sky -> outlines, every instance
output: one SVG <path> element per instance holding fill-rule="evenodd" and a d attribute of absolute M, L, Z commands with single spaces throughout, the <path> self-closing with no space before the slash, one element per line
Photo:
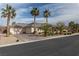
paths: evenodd
<path fill-rule="evenodd" d="M 79 4 L 77 3 L 9 3 L 9 5 L 11 5 L 14 9 L 15 7 L 16 13 L 16 17 L 13 19 L 11 19 L 11 24 L 12 22 L 21 23 L 29 23 L 33 22 L 33 17 L 30 13 L 31 10 L 33 10 L 31 9 L 35 7 L 38 8 L 40 13 L 39 16 L 36 17 L 36 22 L 44 22 L 45 20 L 45 18 L 43 16 L 43 12 L 45 9 L 49 9 L 50 13 L 50 15 L 48 19 L 48 22 L 51 24 L 56 24 L 58 22 L 65 22 L 63 23 L 67 24 L 71 21 L 73 21 L 79 23 Z M 0 25 L 6 25 L 6 18 L 1 18 L 0 16 Z M 2 8 L 5 8 L 6 4 L 2 3 L 0 3 L 0 15 L 1 17 Z"/>

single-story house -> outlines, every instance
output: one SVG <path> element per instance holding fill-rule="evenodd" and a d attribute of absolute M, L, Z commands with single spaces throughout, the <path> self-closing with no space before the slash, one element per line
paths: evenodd
<path fill-rule="evenodd" d="M 13 34 L 18 34 L 29 33 L 33 33 L 34 31 L 34 23 L 27 24 L 25 23 L 17 23 L 11 26 L 13 27 L 10 27 L 10 32 Z M 36 33 L 44 32 L 43 31 L 43 30 L 39 28 L 41 27 L 43 23 L 36 23 Z"/>

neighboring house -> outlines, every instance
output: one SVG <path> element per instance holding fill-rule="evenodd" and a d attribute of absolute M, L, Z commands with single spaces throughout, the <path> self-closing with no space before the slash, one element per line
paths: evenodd
<path fill-rule="evenodd" d="M 20 26 L 12 26 L 14 27 L 10 27 L 10 33 L 13 34 L 20 34 L 22 30 L 22 27 Z"/>
<path fill-rule="evenodd" d="M 10 27 L 10 33 L 13 34 L 26 34 L 26 33 L 30 34 L 34 32 L 34 23 L 28 23 L 30 24 L 22 23 L 17 23 L 11 26 Z M 45 23 L 36 23 L 36 34 L 39 34 L 44 32 L 41 28 L 40 30 L 41 26 Z M 8 31 L 7 30 L 6 26 L 0 26 L 0 31 L 1 35 L 3 32 L 4 34 Z M 52 33 L 55 34 L 60 34 L 60 31 L 55 27 L 57 26 L 52 26 Z M 62 34 L 70 34 L 70 32 L 68 28 L 66 26 L 64 30 L 63 28 Z"/>
<path fill-rule="evenodd" d="M 55 34 L 60 34 L 60 30 L 55 26 L 53 26 L 52 29 L 54 31 L 51 31 Z M 62 34 L 68 34 L 69 32 L 68 27 L 66 25 L 65 27 L 62 31 Z"/>
<path fill-rule="evenodd" d="M 34 32 L 34 23 L 27 24 L 25 23 L 17 23 L 11 26 L 13 27 L 10 27 L 10 32 L 13 34 L 22 34 L 29 33 L 29 34 Z M 43 23 L 36 23 L 36 32 L 37 34 L 42 32 L 44 31 L 39 28 L 41 27 Z"/>
<path fill-rule="evenodd" d="M 26 33 L 33 33 L 34 31 L 34 23 L 31 23 L 27 25 L 26 28 Z M 43 30 L 39 28 L 41 27 L 43 23 L 36 23 L 36 33 L 38 34 L 42 32 L 43 32 Z"/>
<path fill-rule="evenodd" d="M 10 28 L 11 35 L 12 34 L 21 34 L 23 29 L 26 25 L 25 23 L 15 23 L 17 24 L 13 24 Z"/>

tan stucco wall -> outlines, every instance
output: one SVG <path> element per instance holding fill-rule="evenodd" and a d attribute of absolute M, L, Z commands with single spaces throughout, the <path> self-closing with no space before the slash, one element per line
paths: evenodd
<path fill-rule="evenodd" d="M 29 28 L 26 28 L 26 33 L 31 33 L 31 28 L 27 27 Z"/>
<path fill-rule="evenodd" d="M 36 28 L 36 32 L 39 33 L 43 32 L 44 31 L 38 28 Z M 32 26 L 31 31 L 32 32 L 34 32 L 34 28 Z"/>
<path fill-rule="evenodd" d="M 22 28 L 10 28 L 10 33 L 13 34 L 20 34 L 22 30 Z"/>

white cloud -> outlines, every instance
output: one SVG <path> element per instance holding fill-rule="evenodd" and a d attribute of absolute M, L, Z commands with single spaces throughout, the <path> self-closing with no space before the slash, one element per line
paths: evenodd
<path fill-rule="evenodd" d="M 68 3 L 67 4 L 48 4 L 40 7 L 41 10 L 48 9 L 51 11 L 51 16 L 54 16 L 49 18 L 49 21 L 51 24 L 54 24 L 60 21 L 62 21 L 62 22 L 77 21 L 79 19 L 79 4 L 76 3 L 76 4 L 68 4 Z M 16 22 L 26 22 L 27 23 L 27 22 L 32 22 L 33 21 L 33 18 L 21 18 L 23 16 L 21 15 L 22 13 L 28 13 L 32 9 L 32 7 L 28 7 L 28 8 L 20 8 L 16 10 L 17 16 L 16 17 L 15 20 L 12 20 L 12 21 L 16 21 Z M 38 21 L 38 22 L 44 22 L 45 19 L 44 18 L 36 18 L 36 21 Z M 15 6 L 20 6 L 20 4 L 11 4 L 14 8 Z M 4 6 L 3 4 L 0 4 L 0 8 L 2 8 L 2 6 Z M 2 22 L 5 23 L 5 22 Z M 55 15 L 55 16 L 54 15 Z M 27 16 L 26 16 L 27 17 Z M 1 19 L 1 18 L 0 19 Z M 5 20 L 4 21 L 5 21 Z M 79 21 L 78 21 L 79 22 Z"/>
<path fill-rule="evenodd" d="M 67 4 L 51 4 L 45 5 L 42 7 L 39 8 L 41 9 L 42 8 L 46 8 L 50 10 L 51 12 L 51 16 L 52 16 L 54 17 L 49 18 L 49 22 L 53 24 L 54 24 L 60 21 L 64 22 L 75 21 L 77 22 L 77 20 L 79 24 L 78 18 L 79 20 L 79 4 L 75 3 L 77 4 L 73 3 L 75 4 L 71 4 L 65 3 Z M 54 16 L 54 15 L 55 15 L 56 16 Z"/>
<path fill-rule="evenodd" d="M 19 22 L 22 23 L 30 23 L 34 21 L 34 18 L 23 18 L 19 19 L 12 20 L 13 23 L 15 21 L 19 23 Z M 44 22 L 46 20 L 43 18 L 36 18 L 36 22 Z"/>

